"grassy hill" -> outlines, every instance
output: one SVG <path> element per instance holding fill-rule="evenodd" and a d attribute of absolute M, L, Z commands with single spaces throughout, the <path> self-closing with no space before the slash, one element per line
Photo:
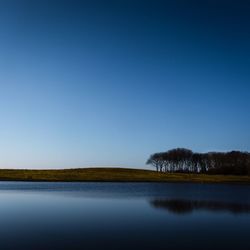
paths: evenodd
<path fill-rule="evenodd" d="M 128 182 L 187 182 L 210 183 L 239 183 L 250 184 L 250 176 L 215 175 L 195 174 L 167 173 L 158 173 L 154 171 L 146 170 L 135 169 L 115 168 L 84 168 L 80 169 L 73 169 L 51 170 L 28 170 L 0 169 L 0 181 L 60 181 L 87 181 Z"/>

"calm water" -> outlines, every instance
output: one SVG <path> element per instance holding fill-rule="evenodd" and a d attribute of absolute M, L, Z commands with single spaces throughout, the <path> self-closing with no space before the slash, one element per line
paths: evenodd
<path fill-rule="evenodd" d="M 0 182 L 0 249 L 53 250 L 60 249 L 153 249 L 237 249 L 250 249 L 250 186 L 232 185 L 182 184 L 140 183 L 52 183 Z"/>

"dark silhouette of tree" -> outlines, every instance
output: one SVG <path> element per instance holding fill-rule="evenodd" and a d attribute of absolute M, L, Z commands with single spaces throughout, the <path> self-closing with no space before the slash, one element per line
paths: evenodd
<path fill-rule="evenodd" d="M 156 168 L 156 171 L 163 172 L 171 172 L 194 173 L 224 174 L 241 175 L 250 175 L 250 153 L 238 151 L 224 152 L 195 153 L 189 149 L 183 148 L 175 148 L 177 149 L 172 149 L 165 152 L 157 153 L 151 155 L 146 164 L 150 164 Z"/>
<path fill-rule="evenodd" d="M 162 153 L 156 153 L 152 155 L 151 155 L 149 159 L 148 159 L 146 164 L 150 164 L 154 166 L 155 167 L 157 172 L 162 171 L 163 161 Z"/>

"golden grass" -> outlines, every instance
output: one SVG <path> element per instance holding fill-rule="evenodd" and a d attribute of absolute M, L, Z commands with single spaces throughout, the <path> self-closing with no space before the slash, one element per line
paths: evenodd
<path fill-rule="evenodd" d="M 158 173 L 154 171 L 146 170 L 135 169 L 117 168 L 83 168 L 81 169 L 72 169 L 50 170 L 27 170 L 5 169 L 0 169 L 0 180 L 19 181 L 87 181 L 128 182 L 186 182 L 209 183 L 239 183 L 250 184 L 250 176 L 217 175 L 197 174 L 168 173 Z"/>

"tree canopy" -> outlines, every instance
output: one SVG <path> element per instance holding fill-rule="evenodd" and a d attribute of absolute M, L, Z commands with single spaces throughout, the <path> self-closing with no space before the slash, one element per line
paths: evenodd
<path fill-rule="evenodd" d="M 176 148 L 167 151 L 153 154 L 150 157 L 147 161 L 147 164 L 149 164 L 156 168 L 156 171 L 163 172 L 203 173 L 216 174 L 248 175 L 250 175 L 250 153 L 248 152 L 237 151 L 223 152 L 219 152 L 197 153 L 185 148 Z"/>

